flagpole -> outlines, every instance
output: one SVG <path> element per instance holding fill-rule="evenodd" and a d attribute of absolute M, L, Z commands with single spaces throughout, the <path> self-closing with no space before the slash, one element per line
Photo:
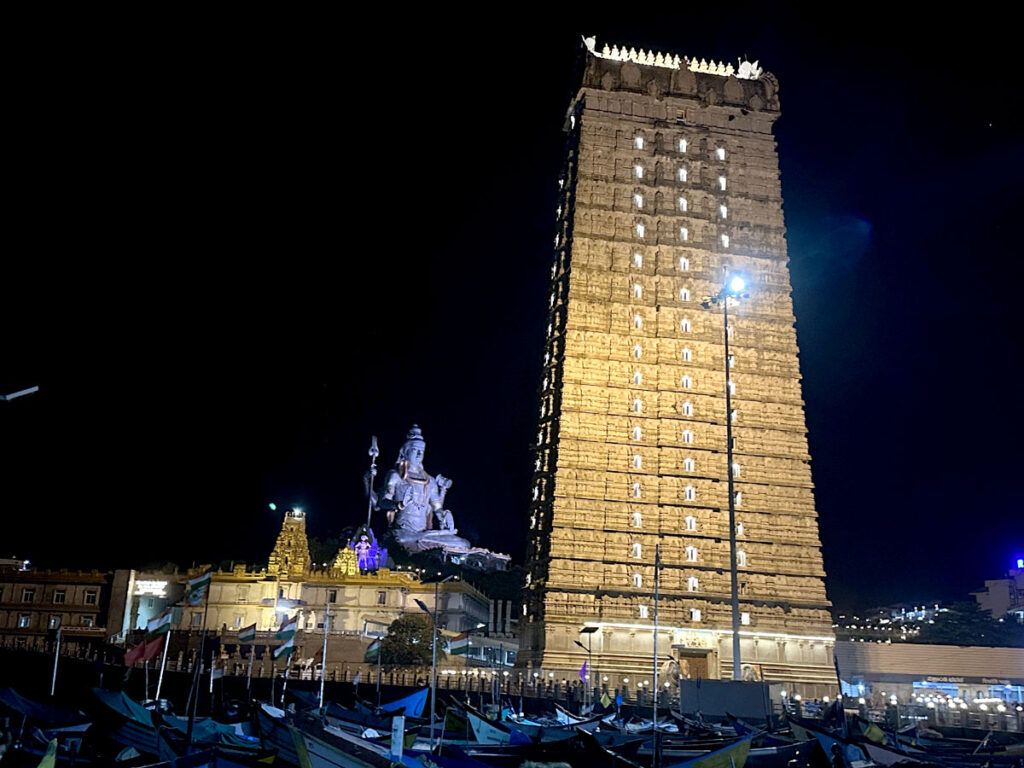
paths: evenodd
<path fill-rule="evenodd" d="M 201 636 L 199 652 L 197 653 L 190 692 L 186 746 L 186 755 L 190 753 L 193 741 L 194 722 L 197 710 L 199 680 L 205 646 L 205 640 L 207 633 L 207 619 L 210 595 L 212 584 L 212 573 L 210 573 L 210 582 L 206 584 Z"/>
<path fill-rule="evenodd" d="M 166 662 L 168 653 L 170 629 L 162 636 L 163 638 L 164 646 L 158 678 L 158 682 L 156 691 L 155 700 L 159 702 Z"/>
<path fill-rule="evenodd" d="M 253 664 L 255 653 L 255 642 L 250 644 L 250 659 L 248 667 L 247 680 L 247 693 L 251 691 L 251 683 Z"/>
<path fill-rule="evenodd" d="M 319 701 L 320 709 L 324 710 L 325 677 L 326 669 L 327 650 L 329 626 L 329 590 L 325 590 L 325 605 L 321 672 L 320 682 Z"/>
<path fill-rule="evenodd" d="M 144 659 L 144 695 L 143 700 L 145 701 L 149 699 L 149 668 L 148 664 L 149 658 Z"/>
<path fill-rule="evenodd" d="M 273 659 L 273 651 L 271 651 L 272 661 L 271 681 L 271 685 L 270 702 L 271 706 L 275 706 L 275 690 L 276 668 L 276 660 Z"/>
<path fill-rule="evenodd" d="M 51 688 L 50 694 L 52 698 L 55 694 L 55 690 L 57 677 L 59 656 L 61 641 L 61 626 L 58 620 L 54 651 L 54 657 L 52 673 Z"/>
<path fill-rule="evenodd" d="M 378 673 L 377 680 L 377 707 L 381 707 L 381 687 L 382 665 L 382 639 L 378 637 L 377 658 Z"/>
<path fill-rule="evenodd" d="M 281 708 L 284 709 L 284 704 L 286 695 L 287 685 L 289 677 L 289 672 L 291 664 L 291 655 L 289 654 L 286 658 L 286 663 L 282 671 L 283 679 L 282 693 L 281 704 Z"/>

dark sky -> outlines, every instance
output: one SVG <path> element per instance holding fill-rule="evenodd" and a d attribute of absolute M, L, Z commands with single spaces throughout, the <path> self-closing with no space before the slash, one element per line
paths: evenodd
<path fill-rule="evenodd" d="M 459 528 L 488 547 L 523 556 L 556 185 L 578 33 L 712 59 L 756 58 L 781 81 L 783 112 L 777 131 L 810 440 L 830 597 L 842 607 L 962 596 L 1024 551 L 1018 305 L 1022 274 L 1019 229 L 1024 142 L 1018 114 L 1022 89 L 1011 28 L 977 6 L 971 19 L 901 22 L 878 10 L 801 12 L 724 6 L 563 24 L 544 16 L 489 21 L 407 15 L 343 24 L 333 20 L 234 19 L 179 29 L 143 24 L 129 37 L 106 29 L 85 37 L 74 26 L 26 28 L 5 109 L 5 250 L 0 281 L 0 385 L 40 384 L 40 394 L 0 405 L 0 549 L 48 565 L 117 566 L 266 557 L 279 525 L 267 502 L 306 507 L 314 534 L 331 535 L 365 515 L 361 484 L 370 434 L 377 434 L 388 466 L 412 421 L 424 427 L 427 469 L 455 479 L 449 500 Z"/>

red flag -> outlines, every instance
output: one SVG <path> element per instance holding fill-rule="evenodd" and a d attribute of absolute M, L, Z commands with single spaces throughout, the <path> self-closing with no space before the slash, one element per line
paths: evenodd
<path fill-rule="evenodd" d="M 162 635 L 148 642 L 142 642 L 127 651 L 124 658 L 125 666 L 129 667 L 141 662 L 145 662 L 157 657 L 162 650 L 166 636 Z"/>

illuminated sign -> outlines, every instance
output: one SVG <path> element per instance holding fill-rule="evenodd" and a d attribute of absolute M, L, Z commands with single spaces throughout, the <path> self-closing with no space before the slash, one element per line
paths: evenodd
<path fill-rule="evenodd" d="M 144 580 L 140 580 L 136 582 L 134 595 L 139 596 L 147 595 L 150 596 L 165 597 L 168 581 Z"/>

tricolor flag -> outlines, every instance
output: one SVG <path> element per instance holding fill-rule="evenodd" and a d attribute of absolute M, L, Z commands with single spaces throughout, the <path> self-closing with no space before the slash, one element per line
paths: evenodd
<path fill-rule="evenodd" d="M 238 633 L 238 639 L 239 643 L 247 644 L 251 644 L 255 642 L 257 633 L 257 626 L 255 623 L 250 626 L 240 629 Z"/>
<path fill-rule="evenodd" d="M 469 636 L 469 632 L 464 632 L 451 637 L 448 644 L 448 652 L 453 655 L 461 655 L 467 653 L 470 645 Z"/>
<path fill-rule="evenodd" d="M 209 586 L 212 580 L 212 570 L 210 570 L 188 581 L 186 587 L 186 594 L 185 598 L 188 605 L 194 606 L 200 605 L 206 597 Z"/>
<path fill-rule="evenodd" d="M 173 618 L 173 612 L 171 608 L 167 608 L 164 612 L 150 620 L 147 624 L 147 628 L 146 643 L 151 642 L 157 638 L 167 634 L 170 630 Z"/>
<path fill-rule="evenodd" d="M 289 638 L 281 645 L 274 648 L 272 654 L 273 659 L 276 660 L 283 657 L 288 658 L 295 650 L 294 635 Z"/>
<path fill-rule="evenodd" d="M 370 643 L 365 652 L 364 658 L 364 662 L 375 663 L 379 662 L 381 647 L 381 639 L 377 638 Z"/>
<path fill-rule="evenodd" d="M 275 634 L 275 639 L 286 641 L 292 639 L 297 632 L 298 614 L 294 618 L 284 618 L 280 627 Z"/>

